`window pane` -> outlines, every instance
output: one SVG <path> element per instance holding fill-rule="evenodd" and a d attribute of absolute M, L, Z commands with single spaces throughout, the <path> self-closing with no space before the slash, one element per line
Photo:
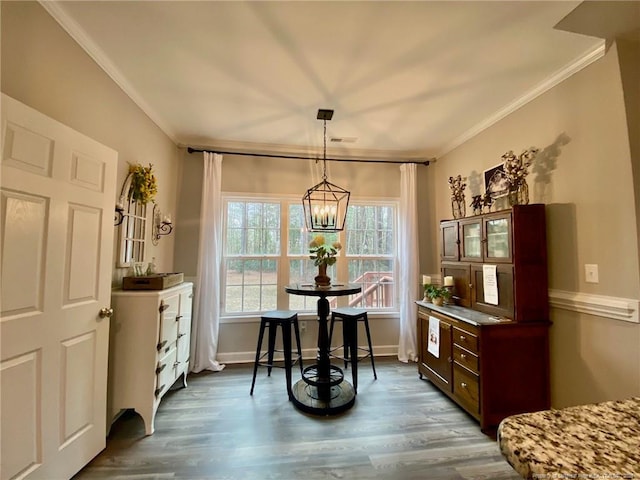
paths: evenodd
<path fill-rule="evenodd" d="M 244 202 L 229 202 L 227 209 L 227 224 L 228 228 L 240 228 L 244 227 Z"/>
<path fill-rule="evenodd" d="M 243 300 L 243 307 L 242 311 L 253 311 L 255 312 L 260 311 L 260 305 L 261 289 L 260 285 L 251 285 L 245 287 L 244 291 Z"/>
<path fill-rule="evenodd" d="M 231 313 L 235 313 L 242 312 L 242 298 L 243 298 L 241 286 L 233 286 L 227 285 L 226 289 L 225 302 L 225 311 Z"/>
<path fill-rule="evenodd" d="M 394 259 L 358 259 L 348 261 L 349 271 L 349 282 L 362 284 L 363 291 L 362 296 L 355 295 L 350 297 L 350 302 L 359 298 L 361 299 L 357 306 L 369 308 L 390 308 L 394 306 L 395 292 L 395 284 L 393 272 Z"/>
<path fill-rule="evenodd" d="M 247 223 L 247 227 L 252 228 L 260 228 L 262 225 L 262 210 L 262 203 L 247 203 L 246 205 Z"/>
<path fill-rule="evenodd" d="M 230 255 L 234 255 L 242 253 L 242 230 L 236 229 L 227 229 L 226 248 L 226 254 Z"/>
<path fill-rule="evenodd" d="M 228 313 L 257 312 L 276 308 L 277 300 L 277 274 L 278 264 L 277 260 L 254 259 L 226 259 L 226 278 L 225 307 L 224 311 Z"/>

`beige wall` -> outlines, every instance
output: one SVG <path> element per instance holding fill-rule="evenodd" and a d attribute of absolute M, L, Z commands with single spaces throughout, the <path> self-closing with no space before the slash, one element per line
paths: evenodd
<path fill-rule="evenodd" d="M 547 239 L 549 255 L 549 281 L 551 289 L 634 299 L 639 298 L 638 239 L 636 225 L 637 217 L 629 142 L 621 77 L 616 49 L 612 47 L 604 57 L 444 156 L 436 165 L 435 203 L 437 218 L 451 218 L 447 177 L 460 174 L 468 177 L 472 185 L 482 171 L 500 163 L 500 156 L 510 149 L 518 153 L 532 145 L 543 150 L 528 179 L 532 202 L 547 203 Z M 640 394 L 640 325 L 552 308 L 551 348 L 552 404 L 557 407 Z M 584 264 L 599 264 L 599 284 L 585 284 Z M 469 188 L 466 194 L 482 193 Z"/>
<path fill-rule="evenodd" d="M 119 155 L 118 170 L 118 193 L 114 192 L 114 205 L 128 168 L 128 163 L 153 164 L 158 181 L 159 192 L 156 199 L 163 211 L 176 213 L 177 150 L 174 144 L 67 34 L 37 2 L 1 2 L 1 47 L 1 91 L 117 151 Z M 158 246 L 152 246 L 149 240 L 146 255 L 147 262 L 155 256 L 159 271 L 172 271 L 174 235 L 163 238 Z M 126 269 L 114 269 L 113 280 L 116 285 Z M 114 238 L 114 255 L 118 254 Z"/>
<path fill-rule="evenodd" d="M 296 159 L 280 159 L 234 155 L 225 155 L 222 164 L 222 189 L 226 193 L 273 194 L 285 194 L 302 197 L 306 189 L 321 181 L 321 163 Z M 190 154 L 183 150 L 178 191 L 179 205 L 176 239 L 175 267 L 189 277 L 197 275 L 197 261 L 202 170 L 202 153 Z M 351 191 L 352 198 L 400 198 L 400 170 L 398 165 L 337 162 L 327 162 L 327 174 L 329 181 Z M 249 361 L 255 353 L 255 344 L 258 334 L 259 319 L 255 317 L 227 320 L 221 324 L 219 338 L 219 357 L 222 362 Z M 396 354 L 399 332 L 397 315 L 384 317 L 372 315 L 370 319 L 375 354 Z M 425 233 L 421 238 L 427 249 L 429 239 L 434 236 L 433 208 L 428 199 L 430 179 L 429 172 L 433 167 L 419 166 L 418 173 L 420 210 L 424 213 L 420 231 Z M 305 357 L 315 358 L 315 347 L 318 341 L 314 321 L 301 336 Z M 425 272 L 437 272 L 437 264 L 424 261 Z M 312 316 L 305 316 L 301 318 L 312 320 Z"/>

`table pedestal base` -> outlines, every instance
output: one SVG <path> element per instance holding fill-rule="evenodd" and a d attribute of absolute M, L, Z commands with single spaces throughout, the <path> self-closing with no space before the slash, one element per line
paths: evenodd
<path fill-rule="evenodd" d="M 340 413 L 347 410 L 353 406 L 355 402 L 355 391 L 352 385 L 348 381 L 343 381 L 338 385 L 330 387 L 328 392 L 319 392 L 317 387 L 308 384 L 303 380 L 299 380 L 293 387 L 293 396 L 292 401 L 295 407 L 304 412 L 316 415 L 331 415 Z"/>

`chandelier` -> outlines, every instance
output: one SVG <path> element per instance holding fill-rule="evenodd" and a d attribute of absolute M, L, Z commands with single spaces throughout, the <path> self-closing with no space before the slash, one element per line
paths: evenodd
<path fill-rule="evenodd" d="M 334 111 L 327 109 L 318 109 L 317 119 L 323 120 L 324 130 L 323 173 L 322 181 L 308 190 L 302 199 L 304 209 L 306 226 L 308 230 L 318 232 L 334 232 L 343 230 L 350 196 L 350 192 L 338 186 L 327 181 L 326 168 L 326 121 L 332 119 Z"/>

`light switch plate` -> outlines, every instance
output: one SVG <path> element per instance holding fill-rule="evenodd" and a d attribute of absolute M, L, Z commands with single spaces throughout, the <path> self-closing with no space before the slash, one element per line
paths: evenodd
<path fill-rule="evenodd" d="M 598 269 L 598 265 L 596 264 L 585 264 L 585 279 L 586 283 L 599 283 Z"/>

